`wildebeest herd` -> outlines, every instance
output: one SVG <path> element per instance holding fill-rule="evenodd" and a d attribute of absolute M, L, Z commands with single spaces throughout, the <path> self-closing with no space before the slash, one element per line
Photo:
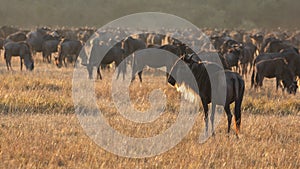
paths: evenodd
<path fill-rule="evenodd" d="M 180 80 L 180 68 L 177 64 L 179 60 L 183 61 L 189 68 L 193 74 L 197 82 L 197 87 L 187 85 L 199 94 L 204 109 L 205 115 L 206 131 L 208 128 L 208 104 L 212 103 L 211 123 L 213 124 L 215 105 L 223 105 L 228 118 L 228 133 L 230 130 L 232 116 L 230 110 L 230 104 L 234 102 L 235 104 L 234 112 L 237 136 L 241 120 L 241 106 L 244 94 L 245 86 L 243 78 L 247 78 L 252 72 L 251 79 L 251 87 L 262 87 L 264 78 L 276 78 L 276 88 L 281 87 L 283 91 L 286 91 L 291 94 L 296 94 L 298 86 L 296 81 L 300 74 L 300 57 L 298 49 L 300 45 L 300 31 L 277 30 L 232 30 L 202 29 L 206 36 L 196 33 L 192 30 L 188 29 L 168 30 L 161 30 L 165 34 L 144 33 L 127 36 L 127 28 L 108 28 L 104 31 L 98 31 L 92 28 L 88 28 L 68 29 L 64 28 L 54 29 L 43 27 L 30 31 L 8 26 L 3 26 L 0 28 L 1 44 L 1 49 L 4 49 L 4 58 L 9 71 L 11 68 L 11 56 L 19 56 L 21 61 L 21 70 L 24 61 L 27 70 L 34 70 L 34 61 L 36 52 L 41 52 L 44 62 L 52 63 L 52 55 L 55 55 L 54 63 L 60 68 L 76 61 L 79 57 L 80 64 L 86 67 L 90 79 L 93 78 L 93 68 L 97 67 L 97 78 L 102 79 L 101 70 L 104 66 L 114 62 L 116 67 L 118 67 L 118 76 L 123 71 L 123 79 L 128 65 L 132 66 L 132 82 L 137 74 L 141 83 L 142 81 L 142 71 L 146 66 L 155 68 L 162 67 L 166 67 L 167 72 L 167 82 L 174 86 L 186 83 Z M 133 60 L 123 62 L 127 57 L 140 51 L 145 51 L 149 49 L 154 49 L 167 51 L 178 57 L 172 59 L 159 55 L 159 57 L 150 55 L 160 61 L 159 63 L 133 56 Z M 227 91 L 225 102 L 218 100 L 213 94 L 215 89 L 222 89 Z M 209 43 L 204 43 L 200 46 L 195 46 L 194 40 L 204 38 L 207 36 Z M 216 53 L 220 62 L 215 62 L 211 59 L 205 60 L 213 54 Z M 208 76 L 207 68 L 213 70 L 213 77 Z M 172 32 L 180 38 L 173 38 L 169 32 Z M 195 47 L 201 49 L 196 52 L 193 50 Z M 223 73 L 226 79 L 220 80 Z M 85 45 L 89 47 L 87 51 Z M 212 134 L 214 129 L 212 125 Z M 102 52 L 101 56 L 98 55 Z"/>

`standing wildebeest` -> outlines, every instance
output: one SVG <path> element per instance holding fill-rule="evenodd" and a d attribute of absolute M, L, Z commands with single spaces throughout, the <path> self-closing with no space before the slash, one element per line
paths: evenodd
<path fill-rule="evenodd" d="M 251 71 L 253 65 L 253 61 L 255 56 L 258 52 L 258 50 L 256 46 L 251 43 L 246 43 L 243 45 L 243 49 L 242 52 L 240 56 L 240 63 L 242 71 L 242 75 L 245 76 L 248 74 L 248 65 L 250 65 L 249 71 Z"/>
<path fill-rule="evenodd" d="M 83 45 L 81 41 L 75 40 L 70 40 L 64 39 L 59 43 L 58 54 L 58 58 L 55 58 L 55 61 L 58 68 L 61 68 L 62 66 L 62 62 L 64 62 L 64 64 L 67 68 L 67 65 L 65 59 L 67 58 L 70 63 L 74 62 L 75 63 L 82 47 Z"/>
<path fill-rule="evenodd" d="M 23 60 L 24 60 L 27 70 L 33 70 L 34 68 L 34 62 L 31 53 L 29 45 L 25 42 L 10 42 L 4 45 L 5 52 L 4 53 L 4 58 L 6 61 L 7 68 L 8 70 L 11 69 L 12 71 L 11 62 L 11 57 L 14 56 L 20 56 L 20 63 L 21 69 L 22 71 L 23 64 Z"/>
<path fill-rule="evenodd" d="M 132 71 L 132 82 L 135 78 L 135 76 L 138 71 L 138 76 L 141 83 L 142 81 L 142 73 L 143 69 L 146 65 L 153 68 L 158 68 L 166 66 L 166 71 L 169 72 L 172 66 L 177 58 L 173 57 L 174 55 L 178 57 L 182 56 L 185 52 L 186 54 L 187 47 L 184 43 L 179 43 L 175 45 L 166 45 L 159 47 L 154 46 L 151 48 L 149 48 L 142 52 L 138 53 L 142 55 L 140 57 L 139 55 L 133 57 Z M 160 50 L 164 50 L 170 52 L 170 53 L 165 52 L 161 52 Z M 142 58 L 143 55 L 148 55 L 143 57 Z M 167 75 L 168 77 L 168 72 Z"/>
<path fill-rule="evenodd" d="M 256 45 L 256 46 L 260 51 L 261 54 L 263 51 L 262 47 L 264 39 L 264 36 L 262 34 L 258 33 L 257 34 L 251 35 L 250 36 L 251 39 L 253 44 Z"/>
<path fill-rule="evenodd" d="M 44 62 L 47 58 L 48 63 L 52 62 L 51 61 L 52 53 L 57 52 L 58 46 L 60 42 L 59 40 L 47 40 L 43 42 L 42 47 L 42 52 L 43 60 Z"/>
<path fill-rule="evenodd" d="M 33 54 L 35 54 L 37 52 L 42 52 L 42 46 L 44 41 L 49 40 L 58 40 L 60 37 L 57 36 L 57 32 L 54 33 L 56 34 L 51 33 L 49 29 L 45 28 L 39 28 L 35 31 L 32 31 L 27 34 L 27 42 L 30 46 Z"/>
<path fill-rule="evenodd" d="M 110 63 L 115 62 L 115 65 L 116 67 L 121 66 L 118 68 L 118 72 L 117 77 L 118 79 L 121 69 L 123 72 L 123 78 L 125 78 L 126 67 L 125 63 L 121 63 L 125 57 L 124 54 L 124 50 L 122 48 L 122 42 L 118 42 L 106 53 L 101 61 L 101 62 L 97 69 L 97 79 L 102 79 L 101 73 L 100 70 L 100 65 L 103 64 L 112 64 Z M 92 52 L 95 52 L 93 49 L 96 50 L 98 49 L 93 48 L 92 50 Z M 91 75 L 90 73 L 90 77 L 91 79 Z"/>
<path fill-rule="evenodd" d="M 204 109 L 205 117 L 206 135 L 208 132 L 208 104 L 212 102 L 212 111 L 211 116 L 212 132 L 214 135 L 214 117 L 216 105 L 223 105 L 227 115 L 228 124 L 228 128 L 227 132 L 229 133 L 232 119 L 232 115 L 230 109 L 230 104 L 235 102 L 235 107 L 234 112 L 236 128 L 236 136 L 238 136 L 238 132 L 240 128 L 241 120 L 241 106 L 244 94 L 245 85 L 243 80 L 240 75 L 234 72 L 229 71 L 225 71 L 217 64 L 209 62 L 202 62 L 194 61 L 194 59 L 188 58 L 184 58 L 184 59 L 192 73 L 197 83 L 197 87 L 192 84 L 184 84 L 190 87 L 194 92 L 199 91 L 198 95 L 199 95 Z M 189 83 L 182 80 L 182 76 L 186 76 L 184 74 L 180 74 L 181 69 L 176 62 L 168 79 L 169 83 L 174 86 L 176 84 L 180 85 L 183 83 Z M 219 97 L 218 98 L 218 94 L 224 92 L 226 89 L 226 95 L 225 104 L 223 99 Z M 208 69 L 211 74 L 211 77 L 208 73 Z"/>
<path fill-rule="evenodd" d="M 225 53 L 223 53 L 223 56 L 225 59 L 228 67 L 235 67 L 235 71 L 238 71 L 239 65 L 239 61 L 241 54 L 243 50 L 243 46 L 240 44 L 233 44 L 233 46 L 227 50 L 229 51 Z"/>
<path fill-rule="evenodd" d="M 126 57 L 138 50 L 141 50 L 146 48 L 146 45 L 144 41 L 143 43 L 143 41 L 139 39 L 135 39 L 130 36 L 128 37 L 123 41 L 122 46 L 124 50 Z"/>
<path fill-rule="evenodd" d="M 276 39 L 278 40 L 273 40 L 268 43 L 264 50 L 265 50 L 266 53 L 272 53 L 279 52 L 284 49 L 292 48 L 294 47 L 290 44 L 284 41 L 280 40 Z"/>
<path fill-rule="evenodd" d="M 276 88 L 277 90 L 280 83 L 281 80 L 285 89 L 286 87 L 289 94 L 294 93 L 295 95 L 297 88 L 297 82 L 296 84 L 294 80 L 295 78 L 293 72 L 290 70 L 286 61 L 284 58 L 273 58 L 275 59 L 262 60 L 256 63 L 255 63 L 251 79 L 251 88 L 254 84 L 255 89 L 257 86 L 262 87 L 264 77 L 271 78 L 276 78 Z"/>
<path fill-rule="evenodd" d="M 281 50 L 280 52 L 276 53 L 264 53 L 257 56 L 254 61 L 254 65 L 260 61 L 265 60 L 277 58 L 285 58 L 288 64 L 288 67 L 291 69 L 295 76 L 296 76 L 300 77 L 300 57 L 299 52 L 297 48 L 289 48 L 287 49 Z"/>

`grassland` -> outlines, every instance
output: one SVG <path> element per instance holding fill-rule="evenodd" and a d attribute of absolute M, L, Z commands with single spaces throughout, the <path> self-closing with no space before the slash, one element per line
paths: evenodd
<path fill-rule="evenodd" d="M 229 137 L 226 133 L 227 122 L 225 112 L 216 131 L 216 135 L 203 144 L 198 143 L 199 132 L 203 123 L 202 108 L 194 126 L 188 134 L 177 146 L 162 154 L 154 157 L 137 159 L 121 157 L 106 151 L 93 142 L 83 131 L 74 112 L 72 97 L 72 80 L 73 68 L 58 69 L 53 65 L 42 63 L 37 55 L 34 72 L 19 71 L 19 59 L 13 58 L 14 72 L 7 72 L 2 56 L 0 60 L 0 168 L 222 168 L 300 168 L 300 158 L 299 154 L 300 146 L 300 94 L 294 95 L 282 94 L 281 91 L 276 92 L 274 88 L 274 81 L 270 80 L 265 82 L 264 87 L 261 91 L 255 92 L 248 87 L 250 79 L 246 79 L 246 91 L 242 111 L 242 123 L 240 139 L 236 139 L 232 131 Z M 160 119 L 149 124 L 135 124 L 123 118 L 117 111 L 112 102 L 111 95 L 111 78 L 113 70 L 103 72 L 104 80 L 96 80 L 96 93 L 98 105 L 112 126 L 119 131 L 127 135 L 139 137 L 154 135 L 163 131 L 172 125 L 176 119 L 177 115 L 179 95 L 176 90 L 168 85 L 160 85 L 164 80 L 165 76 L 153 76 L 150 70 L 144 77 L 144 82 L 141 86 L 136 80 L 130 87 L 130 96 L 135 107 L 140 110 L 145 110 L 149 108 L 148 95 L 154 88 L 159 88 L 167 94 L 167 109 Z"/>

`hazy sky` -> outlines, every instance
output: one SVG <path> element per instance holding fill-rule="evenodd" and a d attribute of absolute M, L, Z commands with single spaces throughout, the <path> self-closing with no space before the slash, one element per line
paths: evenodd
<path fill-rule="evenodd" d="M 299 27 L 300 21 L 300 1 L 298 0 L 221 0 L 147 0 L 96 0 L 5 0 L 5 2 L 1 2 L 0 9 L 0 25 L 11 25 L 31 27 L 32 26 L 51 26 L 55 25 L 60 26 L 91 26 L 100 27 L 109 22 L 122 16 L 139 12 L 156 12 L 156 11 L 173 14 L 186 19 L 200 27 L 231 27 L 236 28 L 243 27 L 247 28 L 264 27 L 283 27 L 292 28 Z"/>

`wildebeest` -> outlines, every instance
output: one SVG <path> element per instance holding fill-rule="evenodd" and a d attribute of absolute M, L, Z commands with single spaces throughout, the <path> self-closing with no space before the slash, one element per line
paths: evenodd
<path fill-rule="evenodd" d="M 255 66 L 252 73 L 251 80 L 251 87 L 255 87 L 256 88 L 257 86 L 262 87 L 264 78 L 276 78 L 276 89 L 277 89 L 280 83 L 281 80 L 285 89 L 286 87 L 289 94 L 293 93 L 295 94 L 297 89 L 297 85 L 294 80 L 295 79 L 294 74 L 290 69 L 288 66 L 288 64 L 284 58 L 275 58 L 273 59 L 262 60 L 253 65 Z"/>
<path fill-rule="evenodd" d="M 29 45 L 25 42 L 21 41 L 23 42 L 10 42 L 4 45 L 5 52 L 4 53 L 4 58 L 6 61 L 6 65 L 8 70 L 12 70 L 11 63 L 11 57 L 14 56 L 18 56 L 20 57 L 20 61 L 21 71 L 23 66 L 23 60 L 28 71 L 29 70 L 33 70 L 34 68 L 34 62 L 31 53 Z"/>
<path fill-rule="evenodd" d="M 246 76 L 248 72 L 248 65 L 250 65 L 249 71 L 251 71 L 253 64 L 254 57 L 258 54 L 258 50 L 256 46 L 251 43 L 246 43 L 243 45 L 243 49 L 239 59 L 240 60 L 240 64 L 242 72 L 241 72 L 243 76 Z"/>
<path fill-rule="evenodd" d="M 264 36 L 260 33 L 256 33 L 258 34 L 250 35 L 250 39 L 251 38 L 253 44 L 256 45 L 256 46 L 260 51 L 261 54 L 263 52 L 262 47 L 262 45 L 264 41 Z"/>
<path fill-rule="evenodd" d="M 281 40 L 275 39 L 277 40 L 273 40 L 268 43 L 264 50 L 265 50 L 266 53 L 274 53 L 279 52 L 284 49 L 292 48 L 294 47 L 290 44 Z"/>
<path fill-rule="evenodd" d="M 199 91 L 198 95 L 200 96 L 204 110 L 205 115 L 205 119 L 206 133 L 208 132 L 208 104 L 212 102 L 212 111 L 211 116 L 212 132 L 214 135 L 214 128 L 213 124 L 216 105 L 223 105 L 227 115 L 228 124 L 228 128 L 227 132 L 229 133 L 231 124 L 232 116 L 230 109 L 230 104 L 235 102 L 235 107 L 234 112 L 236 128 L 236 136 L 238 136 L 238 132 L 240 128 L 241 120 L 241 107 L 244 94 L 245 86 L 244 81 L 239 74 L 229 71 L 225 71 L 217 64 L 209 62 L 199 62 L 189 58 L 184 58 L 184 59 L 192 73 L 198 85 L 193 87 L 193 84 L 184 84 L 189 87 L 194 91 Z M 178 65 L 174 65 L 171 73 L 168 79 L 169 83 L 174 86 L 176 84 L 180 85 L 187 82 L 183 81 L 180 76 L 184 76 L 184 74 L 180 74 L 181 69 Z M 219 92 L 224 92 L 226 89 L 226 97 L 225 102 L 217 96 Z M 212 73 L 210 77 L 208 73 L 208 69 Z M 224 73 L 226 78 L 224 80 Z"/>
<path fill-rule="evenodd" d="M 64 62 L 64 64 L 67 68 L 67 64 L 65 59 L 67 58 L 70 63 L 74 62 L 75 63 L 82 47 L 83 45 L 84 44 L 80 41 L 76 40 L 72 40 L 64 39 L 59 44 L 58 52 L 58 56 L 55 60 L 57 67 L 60 68 L 62 67 L 62 62 Z"/>
<path fill-rule="evenodd" d="M 122 47 L 124 50 L 125 55 L 128 56 L 138 50 L 141 50 L 146 48 L 146 45 L 144 41 L 143 43 L 143 41 L 139 39 L 135 39 L 130 36 L 128 37 L 123 41 L 122 46 Z"/>
<path fill-rule="evenodd" d="M 300 57 L 299 52 L 297 48 L 289 48 L 287 49 L 281 50 L 280 52 L 274 53 L 265 53 L 258 55 L 255 59 L 253 63 L 254 64 L 258 63 L 259 61 L 271 59 L 278 58 L 285 58 L 288 64 L 288 67 L 291 69 L 295 76 L 296 76 L 300 77 Z"/>
<path fill-rule="evenodd" d="M 102 76 L 100 70 L 100 65 L 103 64 L 112 64 L 110 63 L 115 62 L 115 66 L 117 67 L 119 66 L 118 70 L 117 79 L 122 69 L 123 73 L 123 78 L 124 78 L 126 70 L 126 66 L 125 63 L 121 63 L 125 57 L 124 52 L 124 50 L 122 48 L 122 42 L 118 42 L 106 53 L 101 61 L 101 62 L 97 69 L 97 77 L 98 79 L 102 79 Z M 94 52 L 93 49 L 96 50 L 94 47 L 92 50 L 92 52 Z M 90 73 L 90 77 L 91 79 L 91 75 Z"/>
<path fill-rule="evenodd" d="M 132 71 L 132 82 L 135 78 L 135 76 L 138 71 L 138 76 L 141 83 L 142 81 L 142 72 L 144 67 L 147 66 L 154 68 L 158 68 L 166 66 L 166 71 L 169 72 L 172 66 L 176 59 L 184 54 L 185 54 L 188 47 L 184 44 L 183 43 L 180 43 L 176 44 L 170 44 L 166 45 L 156 48 L 155 46 L 151 48 L 146 49 L 144 52 L 140 52 L 138 53 L 142 55 L 140 56 L 134 56 L 133 58 Z M 168 51 L 169 53 L 161 51 L 160 50 Z M 175 55 L 176 57 L 175 57 L 171 57 Z M 168 77 L 168 72 L 167 75 Z"/>
<path fill-rule="evenodd" d="M 37 52 L 42 52 L 42 46 L 44 41 L 49 40 L 57 40 L 61 38 L 58 36 L 54 36 L 54 34 L 51 34 L 50 30 L 46 28 L 39 28 L 35 31 L 32 31 L 27 34 L 27 42 L 30 46 L 33 54 L 34 53 L 35 54 Z"/>
<path fill-rule="evenodd" d="M 25 33 L 23 32 L 18 31 L 20 32 L 16 32 L 14 33 L 9 35 L 6 39 L 6 41 L 11 41 L 15 42 L 26 41 L 27 38 Z"/>
<path fill-rule="evenodd" d="M 52 62 L 51 61 L 51 59 L 52 53 L 57 52 L 58 46 L 60 42 L 59 40 L 47 40 L 43 42 L 42 47 L 42 52 L 43 60 L 44 62 L 47 58 L 48 63 Z"/>

